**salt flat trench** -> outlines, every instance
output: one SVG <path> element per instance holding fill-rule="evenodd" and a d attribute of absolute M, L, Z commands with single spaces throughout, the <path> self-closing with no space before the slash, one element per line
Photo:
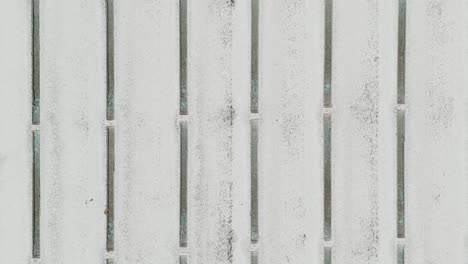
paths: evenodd
<path fill-rule="evenodd" d="M 467 173 L 468 75 L 468 0 L 281 0 L 0 0 L 0 264 L 42 263 L 193 264 L 377 263 L 420 264 L 467 263 L 468 177 Z"/>

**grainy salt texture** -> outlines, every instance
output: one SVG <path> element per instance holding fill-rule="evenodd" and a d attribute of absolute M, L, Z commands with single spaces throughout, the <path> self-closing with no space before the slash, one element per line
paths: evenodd
<path fill-rule="evenodd" d="M 260 0 L 259 18 L 251 18 L 251 2 L 238 0 L 188 0 L 187 28 L 187 90 L 188 102 L 180 101 L 180 86 L 186 86 L 180 73 L 179 4 L 176 0 L 115 0 L 115 122 L 106 122 L 106 50 L 106 13 L 105 1 L 41 0 L 41 80 L 41 257 L 44 264 L 102 263 L 115 255 L 115 264 L 153 263 L 184 264 L 386 263 L 413 264 L 465 263 L 468 258 L 466 229 L 468 197 L 467 163 L 467 131 L 468 0 L 407 0 L 406 62 L 404 75 L 406 98 L 397 99 L 398 81 L 398 1 L 333 1 L 332 67 L 330 84 L 324 61 L 325 0 Z M 0 264 L 30 263 L 32 256 L 32 85 L 33 78 L 31 0 L 3 0 L 0 7 Z M 106 252 L 106 124 L 115 125 L 115 252 Z M 187 125 L 188 138 L 187 248 L 180 248 L 180 122 Z M 404 121 L 405 143 L 404 163 L 405 197 L 405 230 L 397 228 L 397 115 Z M 251 122 L 258 126 L 258 244 L 251 245 L 251 164 Z M 329 116 L 331 120 L 331 238 L 324 242 L 324 199 L 325 131 Z M 252 45 L 252 24 L 259 21 L 258 42 Z M 256 44 L 258 48 L 258 70 L 250 64 Z M 258 110 L 251 97 L 258 87 Z M 331 88 L 333 101 L 326 98 Z"/>
<path fill-rule="evenodd" d="M 466 263 L 466 227 L 467 217 L 466 210 L 467 204 L 466 149 L 466 118 L 462 117 L 467 114 L 467 81 L 466 76 L 467 68 L 466 37 L 467 23 L 466 16 L 468 8 L 466 1 L 408 1 L 407 38 L 407 102 L 408 106 L 407 123 L 407 186 L 406 190 L 407 212 L 407 248 L 406 252 L 407 263 Z"/>
<path fill-rule="evenodd" d="M 41 2 L 40 12 L 41 16 L 41 150 L 42 165 L 41 198 L 41 255 L 42 263 L 52 264 L 57 263 L 103 263 L 105 254 L 106 238 L 106 165 L 105 161 L 106 143 L 105 131 L 106 108 L 106 60 L 105 7 L 103 1 L 68 1 L 46 0 Z"/>
<path fill-rule="evenodd" d="M 398 14 L 396 1 L 385 3 L 378 1 L 336 1 L 334 5 L 335 31 L 333 46 L 333 102 L 335 109 L 333 120 L 332 170 L 333 188 L 333 230 L 334 252 L 333 259 L 335 263 L 396 263 L 396 129 L 396 111 L 397 93 L 396 58 Z M 350 16 L 350 12 L 359 15 Z"/>
<path fill-rule="evenodd" d="M 0 263 L 28 263 L 32 256 L 32 145 L 31 116 L 31 62 L 31 2 L 25 0 L 2 1 L 0 11 L 0 118 L 1 122 L 0 127 Z"/>
<path fill-rule="evenodd" d="M 249 140 L 250 56 L 249 11 L 250 5 L 247 1 L 214 0 L 188 1 L 188 23 L 189 27 L 188 44 L 188 69 L 189 145 L 188 151 L 189 171 L 188 245 L 190 252 L 190 264 L 216 263 L 220 264 L 233 263 L 248 263 L 250 256 L 249 248 L 250 242 L 250 217 L 249 213 L 250 203 L 250 169 Z"/>
<path fill-rule="evenodd" d="M 323 94 L 323 55 L 324 5 L 319 1 L 278 1 L 260 1 L 260 23 L 259 50 L 260 54 L 259 77 L 259 113 L 261 118 L 259 124 L 259 220 L 260 242 L 259 263 L 281 264 L 286 263 L 323 263 L 323 208 L 322 133 L 323 129 L 322 118 Z"/>
<path fill-rule="evenodd" d="M 398 23 L 397 3 L 383 3 L 379 1 L 363 1 L 356 3 L 335 1 L 335 23 L 333 83 L 334 114 L 332 164 L 333 193 L 334 261 L 338 263 L 396 263 L 395 243 L 396 237 L 396 113 L 395 111 L 397 87 L 396 62 L 397 27 Z M 350 17 L 349 13 L 360 14 Z"/>
<path fill-rule="evenodd" d="M 115 183 L 115 263 L 162 263 L 173 264 L 178 263 L 179 229 L 179 129 L 177 118 L 179 112 L 178 33 L 178 1 L 115 1 L 115 111 L 116 135 L 115 148 L 116 152 Z"/>

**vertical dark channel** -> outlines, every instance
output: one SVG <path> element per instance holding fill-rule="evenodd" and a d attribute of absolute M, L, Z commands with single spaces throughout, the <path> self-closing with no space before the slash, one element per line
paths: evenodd
<path fill-rule="evenodd" d="M 324 89 L 323 93 L 324 103 L 324 107 L 331 107 L 332 105 L 331 91 L 332 71 L 332 26 L 333 4 L 332 0 L 325 0 L 325 14 L 324 47 Z"/>
<path fill-rule="evenodd" d="M 259 240 L 258 202 L 258 124 L 259 120 L 256 118 L 252 118 L 250 124 L 250 167 L 251 192 L 250 199 L 250 212 L 251 244 L 257 244 Z M 259 85 L 259 43 L 258 45 L 259 37 L 259 0 L 251 0 L 251 73 L 250 110 L 252 114 L 259 114 L 259 95 L 258 91 Z M 258 251 L 252 249 L 251 254 L 251 264 L 258 264 Z"/>
<path fill-rule="evenodd" d="M 400 110 L 397 113 L 397 234 L 398 238 L 405 238 L 405 181 L 404 177 L 405 171 L 405 166 L 404 162 L 405 156 L 405 112 Z"/>
<path fill-rule="evenodd" d="M 323 195 L 323 210 L 324 216 L 323 229 L 324 241 L 329 243 L 332 239 L 332 194 L 331 155 L 332 139 L 331 135 L 332 123 L 332 110 L 331 112 L 332 104 L 332 35 L 333 13 L 333 0 L 325 0 L 324 21 L 324 69 L 323 98 L 323 105 L 324 109 L 323 118 Z M 332 252 L 331 246 L 325 244 L 324 249 L 324 264 L 331 264 Z"/>
<path fill-rule="evenodd" d="M 397 238 L 405 238 L 405 116 L 406 112 L 405 107 L 399 107 L 397 113 Z M 397 86 L 397 105 L 404 106 L 405 102 L 405 56 L 406 34 L 406 0 L 399 0 L 398 38 L 398 57 Z"/>
<path fill-rule="evenodd" d="M 256 252 L 251 252 L 251 264 L 256 264 L 260 263 L 258 261 L 258 252 L 254 251 Z"/>
<path fill-rule="evenodd" d="M 399 8 L 398 31 L 398 60 L 397 71 L 398 77 L 397 86 L 397 104 L 405 104 L 405 61 L 406 39 L 406 0 L 399 0 Z"/>
<path fill-rule="evenodd" d="M 187 257 L 186 255 L 182 255 L 180 256 L 179 257 L 179 264 L 187 264 L 188 262 Z"/>
<path fill-rule="evenodd" d="M 32 125 L 40 125 L 40 38 L 39 34 L 40 30 L 39 23 L 39 0 L 33 0 L 32 3 Z"/>
<path fill-rule="evenodd" d="M 398 251 L 397 256 L 397 264 L 404 264 L 405 262 L 405 246 L 400 244 L 399 246 L 398 244 L 397 253 Z"/>
<path fill-rule="evenodd" d="M 251 113 L 258 113 L 258 50 L 259 16 L 259 0 L 251 0 L 251 60 Z"/>
<path fill-rule="evenodd" d="M 33 258 L 40 258 L 40 130 L 33 130 L 33 190 L 33 235 L 32 233 L 33 239 L 33 243 L 32 254 Z"/>
<path fill-rule="evenodd" d="M 399 0 L 398 17 L 398 46 L 397 79 L 397 136 L 397 215 L 397 238 L 405 238 L 405 175 L 405 122 L 406 112 L 405 101 L 406 92 L 405 81 L 406 69 L 405 65 L 406 39 L 406 0 Z M 397 264 L 405 264 L 405 241 L 402 240 L 397 243 Z"/>
<path fill-rule="evenodd" d="M 180 232 L 180 243 L 180 247 L 187 247 L 187 173 L 188 166 L 187 168 L 188 156 L 188 130 L 187 123 L 184 121 L 180 123 Z"/>
<path fill-rule="evenodd" d="M 107 0 L 107 8 L 106 12 L 107 16 L 106 28 L 107 34 L 106 39 L 107 37 L 107 120 L 114 120 L 114 0 Z"/>
<path fill-rule="evenodd" d="M 32 125 L 37 126 L 35 129 L 33 126 L 32 137 L 32 150 L 33 154 L 32 175 L 33 190 L 32 201 L 32 225 L 33 223 L 32 232 L 32 258 L 40 258 L 40 133 L 39 129 L 40 121 L 40 37 L 39 16 L 40 4 L 39 0 L 32 0 L 31 8 L 32 24 L 32 94 Z"/>
<path fill-rule="evenodd" d="M 324 145 L 323 149 L 324 157 L 324 210 L 324 241 L 330 241 L 332 237 L 332 228 L 331 224 L 332 214 L 332 200 L 331 177 L 331 116 L 329 113 L 325 113 L 323 118 L 324 126 Z"/>
<path fill-rule="evenodd" d="M 187 0 L 180 0 L 179 5 L 179 41 L 180 49 L 179 47 L 180 59 L 179 57 L 180 63 L 180 74 L 179 78 L 180 84 L 180 115 L 188 115 L 188 106 L 187 75 Z"/>
<path fill-rule="evenodd" d="M 251 154 L 251 243 L 257 243 L 259 238 L 258 227 L 258 121 L 259 120 L 255 119 L 251 121 L 251 150 L 250 148 Z"/>
<path fill-rule="evenodd" d="M 114 251 L 114 180 L 115 158 L 115 131 L 114 124 L 109 121 L 113 121 L 115 116 L 114 109 L 114 28 L 114 0 L 106 0 L 106 35 L 107 79 L 106 113 L 107 125 L 106 133 L 107 137 L 107 204 L 106 239 L 106 250 L 110 252 Z M 106 263 L 110 264 L 114 263 L 113 258 L 108 258 Z"/>
<path fill-rule="evenodd" d="M 187 220 L 188 216 L 188 154 L 188 121 L 184 119 L 183 121 L 180 121 L 180 158 L 180 172 L 179 215 L 179 248 L 186 248 L 188 244 L 188 224 Z M 188 116 L 188 102 L 187 67 L 188 45 L 187 41 L 188 23 L 187 24 L 188 19 L 187 0 L 179 0 L 179 86 L 179 114 L 182 116 Z M 179 255 L 179 264 L 188 264 L 188 259 L 187 255 Z"/>
<path fill-rule="evenodd" d="M 324 250 L 324 264 L 331 264 L 332 262 L 332 248 L 330 247 L 325 247 Z"/>
<path fill-rule="evenodd" d="M 107 127 L 107 241 L 106 245 L 107 251 L 114 251 L 114 194 L 113 190 L 114 184 L 114 179 L 115 157 L 114 146 L 115 138 L 114 127 L 109 126 L 111 127 Z"/>

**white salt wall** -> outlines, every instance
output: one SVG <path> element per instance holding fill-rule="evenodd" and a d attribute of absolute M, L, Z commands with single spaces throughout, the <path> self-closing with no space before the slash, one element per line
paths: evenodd
<path fill-rule="evenodd" d="M 467 74 L 466 31 L 468 26 L 466 1 L 410 1 L 408 5 L 407 102 L 408 107 L 407 124 L 407 218 L 407 263 L 466 263 L 467 259 L 466 253 L 467 237 L 466 231 L 467 215 L 467 188 L 466 157 L 467 147 L 466 142 L 467 93 L 468 83 Z"/>
<path fill-rule="evenodd" d="M 406 101 L 397 103 L 398 24 L 399 0 L 333 0 L 331 105 L 324 108 L 324 82 L 325 0 L 259 0 L 258 57 L 258 113 L 251 114 L 251 0 L 187 0 L 187 67 L 188 112 L 180 116 L 179 0 L 114 0 L 115 120 L 106 121 L 107 53 L 105 0 L 40 0 L 40 124 L 32 126 L 32 8 L 30 0 L 0 0 L 0 264 L 27 264 L 33 262 L 45 264 L 178 264 L 181 254 L 186 258 L 180 264 L 328 264 L 325 248 L 331 248 L 331 264 L 379 263 L 444 264 L 467 264 L 468 178 L 468 0 L 407 0 L 406 57 Z M 40 257 L 33 261 L 33 153 L 32 130 L 40 131 L 41 180 Z M 107 153 L 106 126 L 115 129 L 114 219 L 114 250 L 106 253 L 107 177 Z M 405 114 L 405 232 L 397 236 L 397 116 Z M 331 116 L 331 238 L 325 242 L 324 225 L 324 114 Z M 251 201 L 257 202 L 251 195 L 251 123 L 258 124 L 258 244 L 251 242 Z M 187 126 L 187 246 L 180 244 L 181 170 L 181 122 Z M 398 255 L 397 247 L 404 248 L 404 255 Z"/>
<path fill-rule="evenodd" d="M 324 5 L 318 1 L 275 1 L 260 1 L 260 22 L 259 51 L 260 55 L 259 76 L 259 200 L 259 241 L 260 245 L 259 262 L 275 264 L 286 263 L 323 263 L 323 204 L 322 155 L 323 57 Z"/>
<path fill-rule="evenodd" d="M 189 164 L 188 181 L 188 233 L 189 263 L 194 264 L 216 263 L 220 264 L 235 263 L 233 264 L 249 263 L 250 255 L 249 249 L 250 241 L 250 179 L 249 138 L 250 128 L 249 124 L 250 78 L 250 37 L 249 16 L 250 4 L 246 1 L 235 1 L 202 0 L 188 2 L 188 112 L 189 116 L 188 131 L 188 160 Z"/>
<path fill-rule="evenodd" d="M 58 263 L 103 263 L 106 237 L 105 220 L 106 199 L 105 126 L 106 63 L 105 36 L 105 7 L 103 1 L 80 1 L 42 0 L 40 9 L 41 17 L 41 142 L 41 156 L 42 160 L 41 177 L 41 258 L 43 263 L 51 264 Z"/>
<path fill-rule="evenodd" d="M 116 263 L 162 263 L 173 264 L 178 263 L 179 229 L 179 132 L 177 117 L 179 108 L 178 69 L 178 3 L 174 1 L 115 1 L 115 48 L 116 134 L 115 143 L 116 147 L 115 202 L 115 241 Z"/>
<path fill-rule="evenodd" d="M 334 25 L 332 87 L 333 101 L 332 128 L 332 199 L 333 245 L 334 249 L 333 263 L 396 263 L 396 252 L 394 248 L 396 237 L 396 117 L 396 84 L 398 5 L 397 1 L 357 1 L 335 0 L 334 5 Z"/>
<path fill-rule="evenodd" d="M 0 2 L 0 115 L 0 263 L 27 263 L 31 260 L 32 250 L 32 160 L 31 101 L 31 76 L 32 72 L 31 47 L 31 2 L 26 0 L 6 0 Z"/>

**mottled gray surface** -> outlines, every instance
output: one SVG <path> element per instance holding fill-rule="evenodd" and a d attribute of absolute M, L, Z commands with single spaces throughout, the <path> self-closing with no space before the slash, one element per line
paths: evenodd
<path fill-rule="evenodd" d="M 465 263 L 468 258 L 466 231 L 468 195 L 467 160 L 468 99 L 466 90 L 468 66 L 468 0 L 379 1 L 313 0 L 198 0 L 101 0 L 97 1 L 4 0 L 0 7 L 0 263 L 72 264 L 76 263 L 157 264 L 254 264 L 409 263 L 414 264 Z"/>

